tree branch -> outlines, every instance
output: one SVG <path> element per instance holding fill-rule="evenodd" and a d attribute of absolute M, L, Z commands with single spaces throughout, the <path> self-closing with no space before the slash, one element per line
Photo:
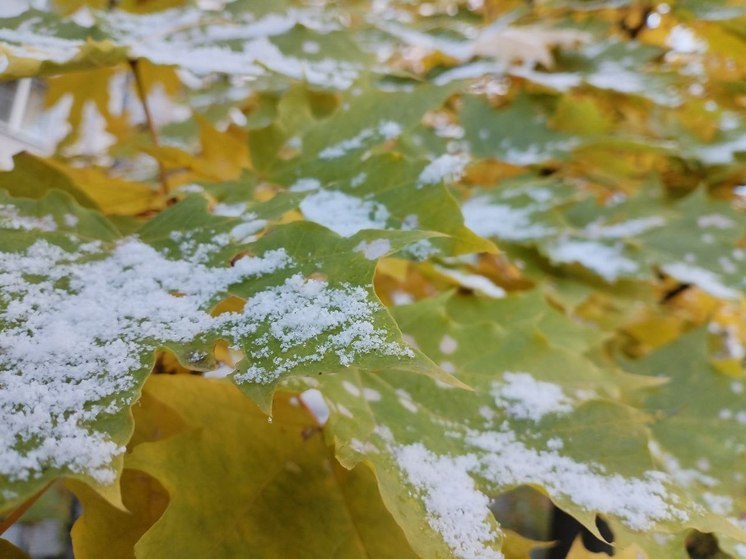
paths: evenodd
<path fill-rule="evenodd" d="M 157 147 L 160 145 L 151 112 L 148 104 L 146 91 L 142 77 L 139 71 L 139 60 L 134 59 L 130 59 L 129 64 L 135 80 L 136 89 L 145 115 L 147 128 L 153 145 Z M 159 175 L 161 187 L 161 193 L 166 197 L 169 192 L 169 188 L 165 166 L 160 160 L 156 158 L 159 170 Z"/>

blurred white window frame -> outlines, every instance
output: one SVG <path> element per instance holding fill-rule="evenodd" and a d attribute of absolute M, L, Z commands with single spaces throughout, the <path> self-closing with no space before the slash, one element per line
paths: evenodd
<path fill-rule="evenodd" d="M 43 106 L 44 88 L 40 82 L 36 82 L 31 78 L 24 78 L 19 80 L 0 82 L 0 102 L 6 106 L 0 106 L 0 169 L 12 167 L 12 155 L 20 151 L 27 151 L 40 155 L 49 155 L 54 149 L 54 136 L 49 129 L 50 123 L 45 117 L 45 110 Z"/>

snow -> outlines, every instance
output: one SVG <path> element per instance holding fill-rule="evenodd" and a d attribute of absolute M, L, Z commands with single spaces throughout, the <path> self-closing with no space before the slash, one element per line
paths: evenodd
<path fill-rule="evenodd" d="M 727 164 L 734 161 L 734 154 L 737 152 L 742 152 L 746 151 L 746 133 L 734 139 L 712 144 L 701 147 L 696 150 L 696 156 L 703 162 L 710 165 Z"/>
<path fill-rule="evenodd" d="M 153 351 L 164 343 L 188 343 L 206 336 L 217 336 L 246 354 L 234 377 L 237 382 L 269 382 L 303 364 L 323 361 L 347 367 L 364 355 L 377 354 L 402 358 L 414 356 L 410 348 L 388 339 L 388 331 L 377 327 L 373 319 L 384 308 L 364 288 L 343 283 L 336 284 L 295 274 L 252 295 L 241 311 L 211 315 L 212 305 L 228 295 L 229 287 L 282 270 L 291 270 L 296 265 L 283 249 L 271 250 L 259 256 L 243 256 L 228 267 L 207 267 L 204 262 L 212 251 L 230 242 L 221 234 L 207 244 L 199 244 L 191 232 L 172 235 L 187 252 L 180 258 L 168 257 L 133 236 L 112 243 L 88 242 L 71 252 L 42 239 L 17 252 L 0 252 L 0 395 L 0 475 L 11 481 L 34 479 L 52 467 L 88 475 L 103 485 L 115 481 L 112 460 L 125 450 L 99 428 L 134 403 L 139 383 L 151 364 Z M 49 232 L 57 225 L 52 217 L 28 217 L 4 205 L 0 212 L 0 226 Z M 226 377 L 233 369 L 224 364 L 206 376 Z M 238 208 L 222 207 L 219 212 L 236 213 Z"/>
<path fill-rule="evenodd" d="M 381 309 L 380 305 L 372 300 L 365 289 L 344 283 L 335 288 L 323 280 L 308 278 L 296 273 L 280 285 L 266 289 L 254 295 L 241 313 L 230 313 L 218 317 L 223 328 L 233 339 L 250 341 L 248 354 L 257 361 L 234 377 L 240 382 L 270 382 L 298 366 L 332 359 L 341 366 L 350 366 L 361 356 L 373 353 L 399 357 L 413 357 L 412 351 L 401 344 L 386 340 L 387 332 L 373 326 L 374 313 Z M 271 365 L 258 362 L 271 358 Z"/>
<path fill-rule="evenodd" d="M 420 188 L 426 185 L 437 184 L 444 181 L 454 182 L 460 179 L 469 160 L 468 156 L 462 154 L 458 155 L 444 154 L 431 161 L 423 170 L 420 174 L 417 181 L 417 187 Z"/>
<path fill-rule="evenodd" d="M 464 287 L 471 289 L 489 297 L 498 299 L 506 296 L 505 290 L 498 286 L 488 279 L 480 275 L 468 273 L 434 264 L 434 268 L 440 273 L 454 280 L 459 284 Z"/>
<path fill-rule="evenodd" d="M 593 223 L 587 226 L 584 231 L 591 239 L 608 238 L 619 238 L 632 237 L 640 234 L 646 232 L 651 229 L 664 226 L 666 222 L 664 218 L 660 216 L 648 216 L 611 224 Z"/>
<path fill-rule="evenodd" d="M 444 335 L 439 344 L 439 351 L 445 355 L 450 355 L 454 353 L 458 348 L 458 342 L 453 338 L 449 335 Z"/>
<path fill-rule="evenodd" d="M 284 14 L 273 13 L 257 19 L 213 13 L 208 20 L 203 11 L 197 8 L 164 11 L 141 15 L 121 11 L 91 12 L 81 23 L 88 24 L 94 19 L 112 41 L 128 49 L 130 58 L 144 57 L 159 65 L 175 65 L 189 70 L 192 74 L 205 75 L 218 72 L 253 78 L 265 75 L 269 71 L 325 87 L 346 89 L 356 80 L 361 68 L 353 62 L 322 57 L 315 53 L 313 60 L 284 54 L 270 39 L 289 32 L 299 23 L 317 33 L 328 33 L 338 27 L 330 10 L 309 7 L 302 9 L 289 9 Z M 85 43 L 80 40 L 68 40 L 51 37 L 40 18 L 32 18 L 15 29 L 0 30 L 0 39 L 11 43 L 7 49 L 14 55 L 63 63 L 72 60 Z"/>
<path fill-rule="evenodd" d="M 689 54 L 702 53 L 707 50 L 707 45 L 703 40 L 698 39 L 692 30 L 682 25 L 676 25 L 670 31 L 666 39 L 666 43 L 674 52 L 682 54 Z"/>
<path fill-rule="evenodd" d="M 578 263 L 594 272 L 609 282 L 615 281 L 620 277 L 633 274 L 639 270 L 638 264 L 622 255 L 623 249 L 622 244 L 606 245 L 590 241 L 566 239 L 553 242 L 547 246 L 547 254 L 554 263 Z"/>
<path fill-rule="evenodd" d="M 371 200 L 364 200 L 339 191 L 319 190 L 306 197 L 300 204 L 300 208 L 306 219 L 320 224 L 345 237 L 349 237 L 364 229 L 385 229 L 387 221 L 390 215 L 386 207 L 381 203 Z"/>
<path fill-rule="evenodd" d="M 663 473 L 652 469 L 637 477 L 627 477 L 617 474 L 607 474 L 600 464 L 578 462 L 553 450 L 537 450 L 528 447 L 517 439 L 515 434 L 507 430 L 473 433 L 467 437 L 467 442 L 480 451 L 474 472 L 485 479 L 502 486 L 533 484 L 544 487 L 550 495 L 565 497 L 589 512 L 608 513 L 620 519 L 630 529 L 640 531 L 649 530 L 658 522 L 669 520 L 686 521 L 688 514 L 676 504 L 676 497 L 667 490 L 668 477 Z"/>
<path fill-rule="evenodd" d="M 662 266 L 663 271 L 673 277 L 682 282 L 694 284 L 704 291 L 716 297 L 724 299 L 735 299 L 739 297 L 739 292 L 723 284 L 720 276 L 712 271 L 701 268 L 691 264 L 679 263 L 670 263 Z"/>
<path fill-rule="evenodd" d="M 521 241 L 545 237 L 553 234 L 555 230 L 542 224 L 531 223 L 533 208 L 529 207 L 521 208 L 515 208 L 507 205 L 490 203 L 489 199 L 485 196 L 477 196 L 463 203 L 462 210 L 466 226 L 478 234 L 485 237 L 493 237 L 509 241 Z"/>
<path fill-rule="evenodd" d="M 9 205 L 0 204 L 0 228 L 19 230 L 34 230 L 50 232 L 57 230 L 57 224 L 53 217 L 49 216 L 37 217 L 20 215 L 16 207 Z"/>
<path fill-rule="evenodd" d="M 356 252 L 360 252 L 369 260 L 376 260 L 384 256 L 391 251 L 391 244 L 389 240 L 385 239 L 378 239 L 369 242 L 365 241 L 361 241 L 353 250 Z"/>
<path fill-rule="evenodd" d="M 244 257 L 234 267 L 210 269 L 187 260 L 170 260 L 135 238 L 121 240 L 108 255 L 100 257 L 101 244 L 94 242 L 73 254 L 40 239 L 22 252 L 0 254 L 0 322 L 5 326 L 0 335 L 0 376 L 4 388 L 0 393 L 0 474 L 13 481 L 37 477 L 46 468 L 67 468 L 74 472 L 88 474 L 101 483 L 110 483 L 115 477 L 109 463 L 124 449 L 88 425 L 134 403 L 137 375 L 146 370 L 159 343 L 188 341 L 214 326 L 216 319 L 209 314 L 209 300 L 229 286 L 247 278 L 263 276 L 291 264 L 284 251 L 271 251 L 260 257 Z"/>
<path fill-rule="evenodd" d="M 735 226 L 733 220 L 720 214 L 709 214 L 698 217 L 697 224 L 700 228 L 707 228 L 728 229 Z"/>
<path fill-rule="evenodd" d="M 289 191 L 296 192 L 303 192 L 317 190 L 321 188 L 321 184 L 320 181 L 314 178 L 300 178 L 289 187 Z"/>
<path fill-rule="evenodd" d="M 402 131 L 400 125 L 392 121 L 381 121 L 376 128 L 365 128 L 356 135 L 326 148 L 319 153 L 319 157 L 326 160 L 339 158 L 344 156 L 350 151 L 362 149 L 369 140 L 375 139 L 390 140 L 398 137 Z"/>
<path fill-rule="evenodd" d="M 486 521 L 489 514 L 489 498 L 476 489 L 474 482 L 467 472 L 475 469 L 477 462 L 473 456 L 456 457 L 438 456 L 428 450 L 421 444 L 415 444 L 400 447 L 395 450 L 395 456 L 399 465 L 405 472 L 410 483 L 417 489 L 426 504 L 429 525 L 443 536 L 444 540 L 459 559 L 502 559 L 503 555 L 490 547 L 500 540 L 500 534 Z"/>
<path fill-rule="evenodd" d="M 321 392 L 317 389 L 313 388 L 303 392 L 298 396 L 303 404 L 314 417 L 320 426 L 322 426 L 326 424 L 330 416 L 330 410 Z"/>
<path fill-rule="evenodd" d="M 510 416 L 520 419 L 528 419 L 535 422 L 539 421 L 548 414 L 563 414 L 573 410 L 573 400 L 567 396 L 559 385 L 535 379 L 530 373 L 505 371 L 502 382 L 494 382 L 491 392 L 497 406 L 506 410 Z"/>

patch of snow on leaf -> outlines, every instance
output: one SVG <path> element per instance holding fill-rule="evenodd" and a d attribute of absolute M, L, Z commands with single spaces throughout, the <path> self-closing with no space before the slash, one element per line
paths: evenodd
<path fill-rule="evenodd" d="M 719 214 L 709 214 L 698 217 L 697 221 L 697 225 L 702 228 L 708 228 L 727 229 L 732 228 L 735 224 L 731 219 L 726 216 Z"/>
<path fill-rule="evenodd" d="M 506 293 L 504 289 L 498 286 L 485 277 L 477 274 L 471 274 L 457 270 L 437 265 L 433 267 L 440 273 L 452 279 L 465 288 L 471 289 L 489 297 L 498 299 L 505 297 Z"/>
<path fill-rule="evenodd" d="M 503 382 L 494 382 L 491 391 L 497 406 L 506 410 L 510 416 L 520 419 L 529 419 L 535 422 L 539 421 L 547 414 L 563 414 L 573 410 L 573 400 L 565 395 L 561 387 L 553 383 L 537 380 L 530 373 L 506 371 L 503 375 Z"/>
<path fill-rule="evenodd" d="M 369 242 L 365 241 L 361 241 L 354 249 L 355 252 L 362 252 L 366 259 L 371 260 L 376 260 L 387 254 L 391 249 L 391 242 L 387 239 L 377 239 Z"/>
<path fill-rule="evenodd" d="M 299 179 L 289 187 L 289 190 L 293 192 L 304 192 L 309 191 L 321 189 L 321 185 L 320 181 L 314 178 L 302 178 Z"/>
<path fill-rule="evenodd" d="M 427 449 L 420 443 L 395 448 L 395 456 L 399 465 L 406 474 L 409 481 L 421 495 L 427 509 L 427 520 L 431 527 L 440 533 L 457 558 L 462 559 L 502 559 L 503 555 L 491 547 L 500 541 L 501 536 L 487 520 L 489 516 L 489 498 L 475 487 L 474 481 L 467 472 L 475 470 L 479 462 L 471 455 L 458 457 L 438 456 Z"/>
<path fill-rule="evenodd" d="M 516 208 L 501 204 L 492 204 L 486 196 L 479 196 L 469 200 L 461 206 L 466 226 L 478 234 L 485 237 L 493 237 L 509 241 L 521 241 L 545 237 L 553 234 L 555 229 L 542 224 L 531 223 L 532 208 Z"/>
<path fill-rule="evenodd" d="M 672 263 L 662 266 L 664 272 L 682 282 L 694 284 L 704 291 L 716 297 L 724 299 L 736 299 L 739 295 L 738 291 L 723 284 L 720 276 L 710 271 L 694 265 L 682 263 Z"/>
<path fill-rule="evenodd" d="M 712 144 L 701 147 L 696 150 L 697 157 L 703 162 L 710 165 L 727 164 L 733 162 L 735 158 L 734 154 L 738 152 L 746 152 L 746 134 L 743 134 L 732 140 Z"/>
<path fill-rule="evenodd" d="M 471 470 L 476 474 L 502 487 L 515 485 L 532 484 L 544 487 L 551 496 L 564 496 L 587 511 L 613 515 L 631 529 L 638 531 L 650 530 L 656 523 L 669 520 L 685 521 L 689 515 L 678 506 L 676 497 L 667 490 L 668 478 L 663 472 L 648 470 L 641 477 L 627 477 L 617 474 L 607 474 L 602 466 L 594 463 L 581 463 L 551 450 L 538 450 L 527 447 L 511 431 L 491 431 L 467 435 L 467 442 L 479 451 L 475 465 Z"/>
<path fill-rule="evenodd" d="M 15 206 L 0 204 L 0 228 L 31 231 L 33 230 L 49 232 L 57 230 L 57 224 L 51 216 L 34 217 L 21 215 Z"/>
<path fill-rule="evenodd" d="M 606 245 L 590 241 L 565 239 L 556 241 L 547 246 L 547 254 L 554 263 L 577 263 L 594 272 L 609 282 L 615 281 L 620 277 L 633 274 L 640 269 L 637 263 L 623 256 L 623 248 L 622 244 Z"/>
<path fill-rule="evenodd" d="M 589 237 L 594 239 L 601 238 L 617 238 L 632 237 L 645 232 L 651 229 L 665 225 L 665 219 L 660 216 L 651 216 L 649 217 L 637 218 L 617 223 L 609 224 L 593 223 L 587 226 L 584 231 Z"/>
<path fill-rule="evenodd" d="M 299 274 L 294 274 L 281 285 L 266 289 L 252 296 L 241 313 L 230 313 L 220 316 L 226 332 L 235 339 L 251 339 L 250 355 L 255 362 L 235 377 L 238 382 L 271 382 L 296 367 L 333 358 L 336 363 L 344 367 L 350 366 L 358 357 L 372 353 L 400 357 L 414 357 L 413 352 L 402 344 L 387 340 L 387 332 L 373 325 L 374 314 L 383 307 L 371 299 L 365 289 L 344 283 L 334 287 L 322 280 L 305 278 Z M 279 351 L 283 355 L 271 357 Z M 271 364 L 260 361 L 269 359 Z"/>
<path fill-rule="evenodd" d="M 208 268 L 190 261 L 169 259 L 135 238 L 121 240 L 110 254 L 96 255 L 102 248 L 100 243 L 90 243 L 86 250 L 70 253 L 41 239 L 22 252 L 0 253 L 0 367 L 0 424 L 0 475 L 11 481 L 33 479 L 49 468 L 64 468 L 89 475 L 102 484 L 115 480 L 110 461 L 124 450 L 104 434 L 91 427 L 98 419 L 105 420 L 134 402 L 137 378 L 145 374 L 156 346 L 165 342 L 187 342 L 216 325 L 218 318 L 209 315 L 210 300 L 236 282 L 273 272 L 291 263 L 283 250 L 266 252 L 262 257 L 245 257 L 229 268 Z"/>
<path fill-rule="evenodd" d="M 300 203 L 300 209 L 306 218 L 322 225 L 345 237 L 351 236 L 363 229 L 385 229 L 387 221 L 390 215 L 386 207 L 381 203 L 370 200 L 365 200 L 338 191 L 320 190 L 308 196 Z"/>
<path fill-rule="evenodd" d="M 682 25 L 676 25 L 670 31 L 666 39 L 666 44 L 674 51 L 678 53 L 685 54 L 704 53 L 707 49 L 707 43 L 698 38 L 692 30 Z"/>
<path fill-rule="evenodd" d="M 369 140 L 377 138 L 385 140 L 393 139 L 399 136 L 402 131 L 400 125 L 392 121 L 381 121 L 376 128 L 368 128 L 364 129 L 355 136 L 323 149 L 319 154 L 320 159 L 334 159 L 342 157 L 351 151 L 362 149 Z"/>
<path fill-rule="evenodd" d="M 426 185 L 437 184 L 444 181 L 454 182 L 460 179 L 469 160 L 468 156 L 461 154 L 458 155 L 444 154 L 431 161 L 423 170 L 420 174 L 417 181 L 417 187 L 420 188 Z"/>
<path fill-rule="evenodd" d="M 305 406 L 321 426 L 325 425 L 330 416 L 330 410 L 321 392 L 317 389 L 308 389 L 300 394 L 299 397 Z"/>

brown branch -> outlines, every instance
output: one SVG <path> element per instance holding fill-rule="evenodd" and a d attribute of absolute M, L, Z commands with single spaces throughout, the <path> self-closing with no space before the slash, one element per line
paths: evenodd
<path fill-rule="evenodd" d="M 155 147 L 159 147 L 159 141 L 150 109 L 147 100 L 147 95 L 139 68 L 139 60 L 134 59 L 130 59 L 129 64 L 135 80 L 136 89 L 145 115 L 147 128 L 152 142 Z M 169 192 L 169 188 L 166 169 L 164 164 L 156 157 L 159 170 L 159 175 L 161 187 L 161 193 L 166 197 Z"/>
<path fill-rule="evenodd" d="M 49 482 L 36 493 L 17 508 L 6 517 L 0 520 L 0 536 L 4 533 L 19 520 L 44 493 L 50 486 L 52 482 Z"/>

